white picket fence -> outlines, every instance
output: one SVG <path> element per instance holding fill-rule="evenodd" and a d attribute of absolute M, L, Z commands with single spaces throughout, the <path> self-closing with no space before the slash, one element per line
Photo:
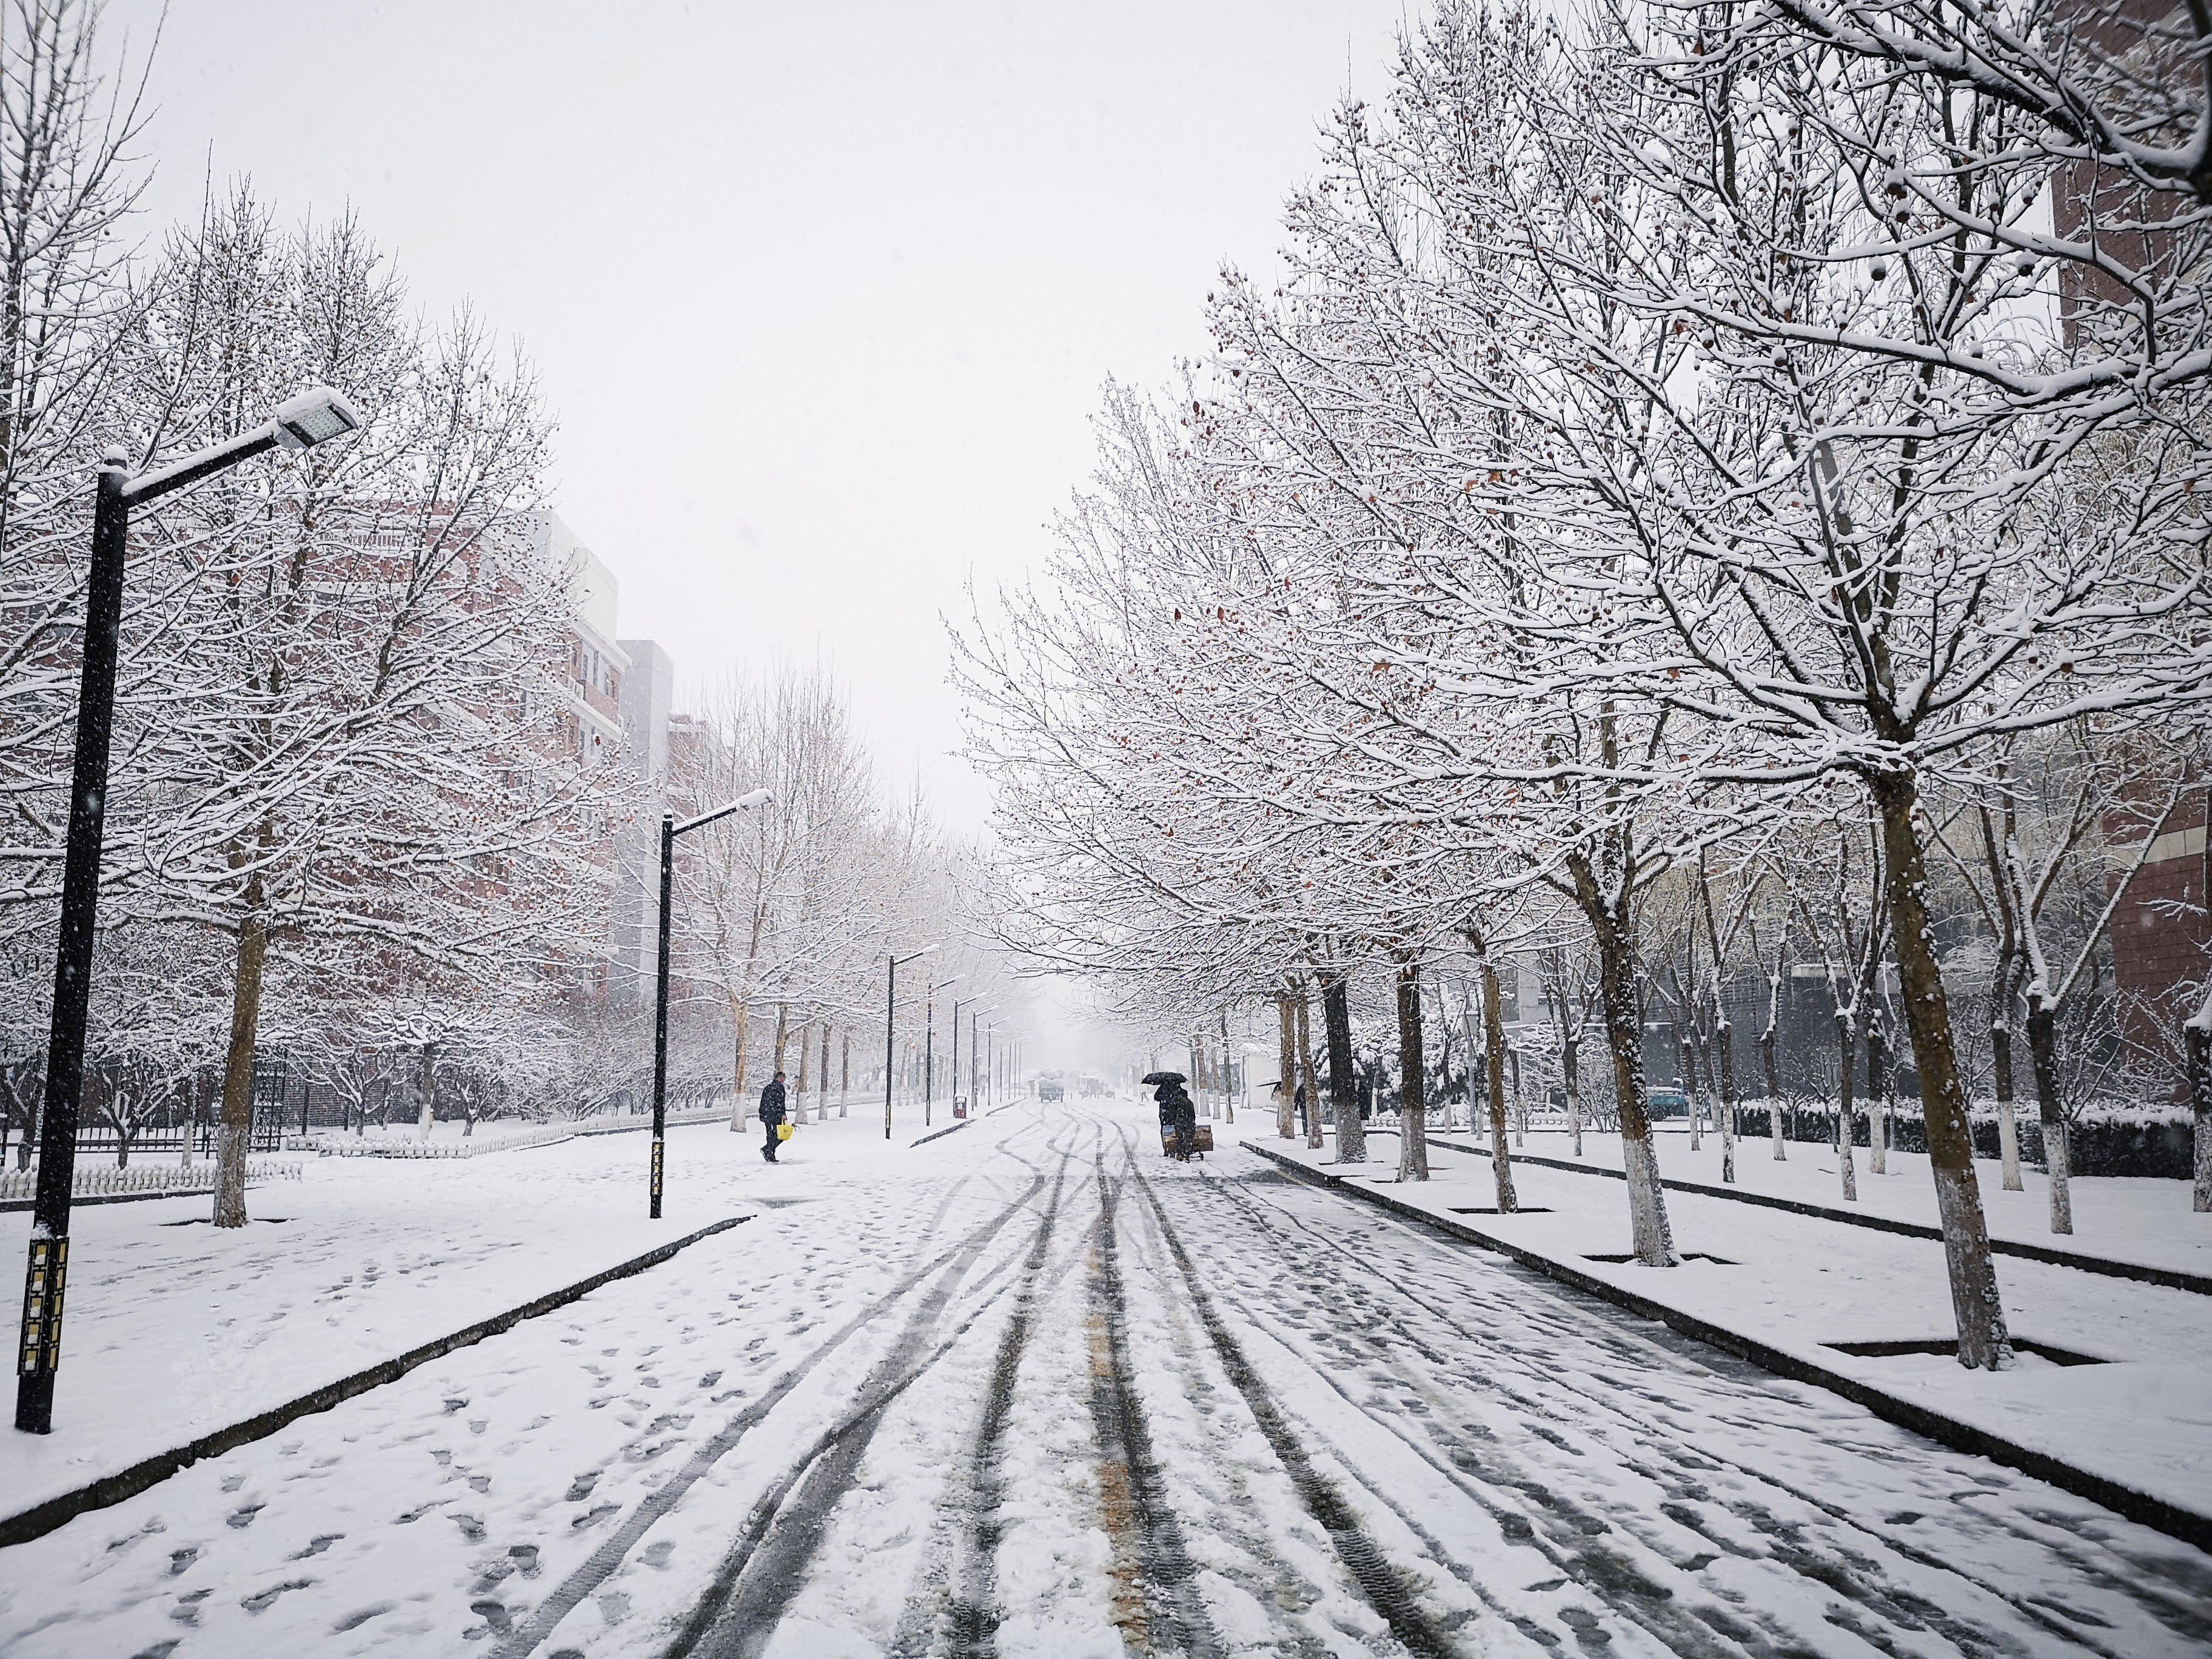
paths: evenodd
<path fill-rule="evenodd" d="M 72 1197 L 82 1198 L 143 1193 L 181 1194 L 213 1191 L 216 1167 L 211 1160 L 202 1160 L 189 1167 L 176 1164 L 143 1164 L 119 1168 L 107 1164 L 78 1165 L 73 1172 Z M 0 1203 L 27 1201 L 35 1195 L 37 1166 L 0 1171 Z M 273 1181 L 301 1179 L 301 1164 L 250 1159 L 246 1169 L 249 1186 Z"/>
<path fill-rule="evenodd" d="M 398 1135 L 355 1136 L 342 1133 L 285 1138 L 284 1151 L 312 1152 L 324 1157 L 411 1159 L 464 1159 L 491 1153 L 552 1144 L 573 1138 L 575 1128 L 570 1124 L 541 1126 L 509 1133 L 446 1140 L 421 1141 Z"/>
<path fill-rule="evenodd" d="M 282 1148 L 288 1152 L 311 1152 L 324 1157 L 415 1159 L 464 1159 L 497 1152 L 548 1146 L 577 1137 L 642 1130 L 649 1127 L 650 1119 L 641 1114 L 619 1117 L 557 1122 L 516 1129 L 493 1127 L 488 1132 L 458 1139 L 422 1141 L 403 1131 L 366 1137 L 337 1132 L 285 1137 Z M 665 1120 L 671 1126 L 723 1121 L 728 1115 L 726 1108 L 668 1113 Z"/>

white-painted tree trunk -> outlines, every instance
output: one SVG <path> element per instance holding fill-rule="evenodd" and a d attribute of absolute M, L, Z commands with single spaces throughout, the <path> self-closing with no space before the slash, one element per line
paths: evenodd
<path fill-rule="evenodd" d="M 2002 1186 L 2004 1190 L 2019 1191 L 2025 1190 L 2020 1163 L 2018 1128 L 2014 1103 L 2009 1097 L 1998 1101 L 1996 1115 Z"/>

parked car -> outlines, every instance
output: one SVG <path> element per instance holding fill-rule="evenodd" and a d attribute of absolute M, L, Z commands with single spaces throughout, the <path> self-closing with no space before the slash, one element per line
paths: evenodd
<path fill-rule="evenodd" d="M 1042 1080 L 1037 1086 L 1037 1096 L 1041 1102 L 1051 1103 L 1063 1101 L 1065 1092 L 1063 1085 L 1060 1080 Z"/>
<path fill-rule="evenodd" d="M 1690 1115 L 1690 1102 L 1686 1093 L 1680 1089 L 1671 1087 L 1657 1087 L 1648 1090 L 1646 1098 L 1646 1115 L 1652 1119 L 1680 1117 L 1687 1118 Z"/>

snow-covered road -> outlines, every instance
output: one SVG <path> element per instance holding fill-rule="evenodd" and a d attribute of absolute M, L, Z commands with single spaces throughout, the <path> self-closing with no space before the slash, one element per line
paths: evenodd
<path fill-rule="evenodd" d="M 921 1150 L 836 1159 L 836 1125 L 802 1134 L 787 1201 L 656 1267 L 0 1556 L 0 1651 L 11 1655 L 476 1654 L 523 1656 L 999 1654 L 2100 1655 L 2145 1659 L 2212 1649 L 2212 1559 L 2075 1498 L 1921 1440 L 1818 1389 L 1778 1381 L 1502 1261 L 1295 1182 L 1240 1152 L 1186 1168 L 1159 1158 L 1148 1103 L 1014 1108 Z"/>

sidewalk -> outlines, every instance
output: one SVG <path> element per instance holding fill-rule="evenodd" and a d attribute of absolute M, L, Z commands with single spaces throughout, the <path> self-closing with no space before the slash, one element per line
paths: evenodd
<path fill-rule="evenodd" d="M 219 1235 L 210 1223 L 208 1194 L 80 1209 L 72 1218 L 71 1267 L 53 1433 L 0 1434 L 0 1512 L 17 1513 L 607 1268 L 749 1206 L 708 1163 L 737 1137 L 708 1127 L 671 1135 L 665 1220 L 648 1220 L 643 1146 L 580 1139 L 515 1158 L 426 1162 L 307 1158 L 300 1179 L 249 1188 L 247 1228 Z M 11 1272 L 20 1261 L 30 1218 L 12 1214 L 0 1229 Z M 759 1164 L 749 1137 L 742 1152 Z"/>
<path fill-rule="evenodd" d="M 1629 1224 L 1623 1183 L 1522 1163 L 1514 1167 L 1517 1195 L 1528 1213 L 1497 1217 L 1489 1158 L 1464 1150 L 1436 1152 L 1429 1182 L 1397 1183 L 1392 1140 L 1365 1166 L 1334 1165 L 1333 1147 L 1318 1152 L 1275 1138 L 1271 1124 L 1246 1133 L 1244 1146 L 1389 1204 L 1431 1216 L 1472 1239 L 1681 1324 L 1788 1374 L 1838 1382 L 1896 1421 L 1925 1412 L 1966 1432 L 1938 1437 L 1968 1445 L 1976 1433 L 2035 1457 L 2054 1459 L 2119 1491 L 2087 1493 L 2120 1508 L 2131 1492 L 2179 1513 L 2200 1545 L 2212 1539 L 2212 1393 L 2204 1378 L 2212 1348 L 2212 1299 L 2179 1290 L 2093 1276 L 2066 1267 L 1999 1256 L 1997 1275 L 2014 1338 L 2095 1364 L 2066 1364 L 2026 1348 L 2016 1369 L 2000 1374 L 1967 1371 L 1946 1355 L 1928 1352 L 1847 1352 L 1832 1345 L 1942 1345 L 1955 1336 L 1941 1243 L 1702 1195 L 1670 1191 L 1667 1200 L 1677 1249 L 1714 1257 L 1663 1271 L 1601 1258 L 1628 1254 Z M 1688 1160 L 1662 1143 L 1662 1171 Z M 2168 1222 L 2179 1233 L 2196 1219 L 2185 1207 Z M 1740 1176 L 1753 1148 L 1738 1146 Z M 1881 1178 L 1901 1188 L 1908 1175 Z"/>
<path fill-rule="evenodd" d="M 716 1222 L 823 1199 L 847 1183 L 916 1168 L 908 1141 L 922 1130 L 921 1103 L 898 1110 L 894 1142 L 883 1139 L 881 1111 L 803 1127 L 773 1168 L 762 1162 L 757 1124 L 732 1134 L 725 1115 L 669 1133 L 663 1220 L 647 1218 L 647 1142 L 631 1134 L 579 1136 L 508 1157 L 461 1159 L 304 1158 L 301 1179 L 250 1189 L 248 1228 L 219 1234 L 210 1225 L 207 1194 L 77 1211 L 72 1219 L 71 1270 L 53 1433 L 0 1435 L 0 1521 L 113 1475 L 628 1261 Z M 0 1227 L 8 1261 L 20 1264 L 30 1218 L 19 1215 Z"/>

